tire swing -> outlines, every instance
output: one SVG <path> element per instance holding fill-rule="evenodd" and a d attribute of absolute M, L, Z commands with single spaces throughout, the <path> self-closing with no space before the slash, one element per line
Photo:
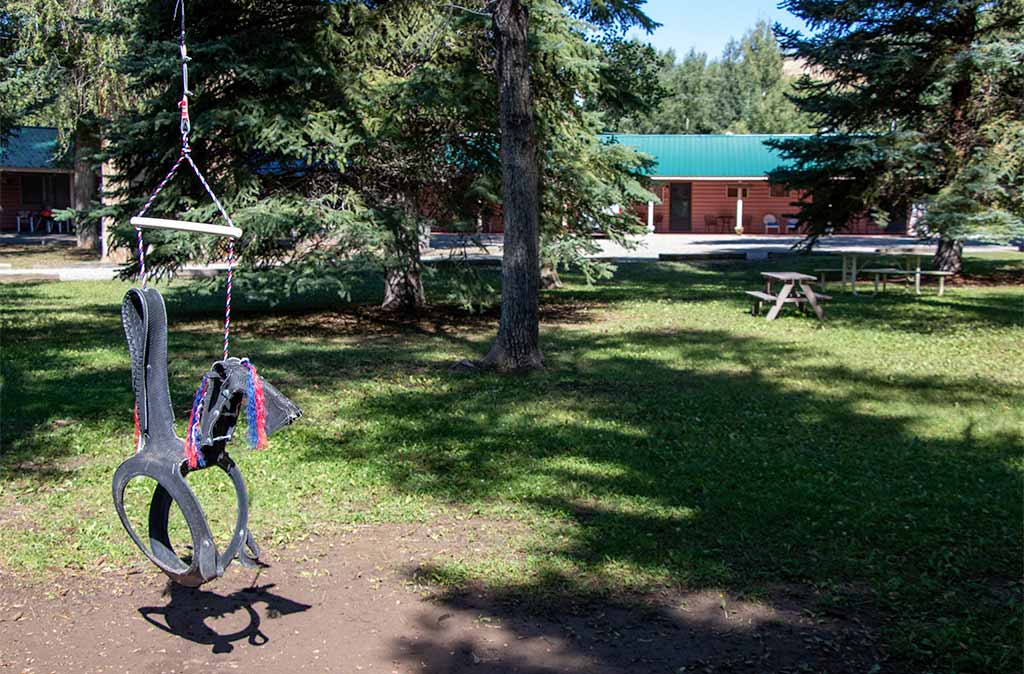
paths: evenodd
<path fill-rule="evenodd" d="M 178 159 L 131 222 L 137 233 L 140 287 L 129 290 L 122 303 L 122 320 L 131 362 L 132 383 L 135 396 L 136 453 L 117 468 L 113 480 L 113 501 L 124 528 L 146 557 L 175 582 L 194 588 L 223 575 L 227 566 L 237 557 L 243 566 L 257 567 L 260 551 L 248 527 L 248 494 L 240 471 L 227 452 L 226 445 L 231 440 L 245 401 L 249 442 L 256 450 L 265 446 L 268 435 L 299 418 L 302 410 L 261 377 L 247 358 L 229 357 L 230 312 L 235 240 L 243 233 L 233 222 L 190 155 L 189 136 L 187 53 L 185 43 L 184 0 L 178 0 L 176 11 L 181 13 L 180 45 L 183 93 L 179 106 L 182 147 Z M 164 300 L 156 288 L 147 288 L 142 228 L 159 228 L 202 233 L 227 237 L 228 261 L 222 360 L 216 361 L 202 378 L 195 395 L 184 441 L 175 434 L 167 371 L 167 320 Z M 174 176 L 183 162 L 187 162 L 227 224 L 221 225 L 144 217 L 156 198 Z M 186 479 L 188 473 L 217 465 L 232 481 L 237 501 L 237 517 L 232 537 L 223 552 L 217 550 L 204 512 Z M 137 477 L 149 477 L 156 482 L 148 517 L 148 547 L 128 519 L 123 498 L 128 482 Z M 177 504 L 191 532 L 192 558 L 186 562 L 175 550 L 169 536 L 170 510 Z"/>

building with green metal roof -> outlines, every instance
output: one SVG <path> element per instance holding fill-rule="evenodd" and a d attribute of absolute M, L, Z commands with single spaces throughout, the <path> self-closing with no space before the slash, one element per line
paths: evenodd
<path fill-rule="evenodd" d="M 7 139 L 0 144 L 0 230 L 17 231 L 35 231 L 43 213 L 50 210 L 70 207 L 73 175 L 70 165 L 59 157 L 58 130 L 48 127 L 15 127 Z"/>
<path fill-rule="evenodd" d="M 769 182 L 768 174 L 786 161 L 777 151 L 766 144 L 768 140 L 795 136 L 751 134 L 700 135 L 696 134 L 604 134 L 602 140 L 632 147 L 655 160 L 649 174 L 653 182 L 652 189 L 659 201 L 629 205 L 647 224 L 649 231 L 659 233 L 694 233 L 722 234 L 738 232 L 761 234 L 792 234 L 796 228 L 795 215 L 800 194 Z M 866 234 L 883 232 L 872 221 L 865 219 L 848 226 L 847 231 Z"/>
<path fill-rule="evenodd" d="M 765 144 L 768 140 L 794 136 L 748 134 L 693 135 L 676 134 L 609 134 L 601 136 L 608 141 L 630 146 L 654 158 L 657 163 L 651 172 L 653 178 L 744 178 L 752 180 L 764 180 L 768 172 L 783 165 L 784 161 L 778 152 Z"/>

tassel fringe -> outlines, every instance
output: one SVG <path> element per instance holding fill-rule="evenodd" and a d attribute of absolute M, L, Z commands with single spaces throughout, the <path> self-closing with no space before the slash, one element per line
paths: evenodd
<path fill-rule="evenodd" d="M 247 398 L 248 436 L 250 446 L 257 450 L 262 449 L 267 445 L 265 400 L 262 381 L 255 368 L 248 359 L 242 359 L 241 363 L 247 370 L 249 374 Z"/>
<path fill-rule="evenodd" d="M 185 454 L 190 470 L 205 466 L 205 458 L 200 448 L 201 443 L 200 428 L 202 413 L 202 402 L 206 392 L 208 382 L 205 374 L 198 388 L 197 388 L 189 418 L 188 427 L 185 440 Z"/>

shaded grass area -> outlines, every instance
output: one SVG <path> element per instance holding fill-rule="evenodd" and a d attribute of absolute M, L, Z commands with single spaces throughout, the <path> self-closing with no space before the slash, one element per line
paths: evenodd
<path fill-rule="evenodd" d="M 428 570 L 433 580 L 456 587 L 476 581 L 529 593 L 635 591 L 658 587 L 723 588 L 757 598 L 779 583 L 811 584 L 839 610 L 868 607 L 883 620 L 886 649 L 911 668 L 951 671 L 1015 671 L 1021 667 L 1021 544 L 1024 405 L 1024 293 L 1019 285 L 953 289 L 943 298 L 894 290 L 877 298 L 834 294 L 825 325 L 790 311 L 774 323 L 751 318 L 741 291 L 759 285 L 758 270 L 810 270 L 820 263 L 799 257 L 762 263 L 626 264 L 613 281 L 588 287 L 572 277 L 565 289 L 544 295 L 546 371 L 522 378 L 451 372 L 450 363 L 483 355 L 494 332 L 493 314 L 473 315 L 446 308 L 409 320 L 395 320 L 364 304 L 338 306 L 327 297 L 304 297 L 275 308 L 241 302 L 235 314 L 235 353 L 251 356 L 263 375 L 306 409 L 302 422 L 274 437 L 271 449 L 240 460 L 252 493 L 252 528 L 271 546 L 352 522 L 421 520 L 456 512 L 524 522 L 514 528 L 522 554 L 513 559 L 481 553 Z M 53 567 L 120 568 L 139 563 L 109 504 L 109 477 L 132 445 L 132 399 L 119 320 L 119 299 L 128 286 L 117 282 L 5 285 L 3 292 L 3 455 L 0 461 L 0 564 L 14 571 L 43 573 Z M 169 304 L 172 395 L 183 420 L 199 375 L 218 354 L 221 297 L 194 284 L 163 287 Z M 217 523 L 231 520 L 231 494 L 227 481 L 209 470 L 197 475 L 197 490 Z M 968 260 L 977 275 L 1022 268 L 1019 257 Z M 368 283 L 356 297 L 370 300 L 379 289 Z"/>
<path fill-rule="evenodd" d="M 34 244 L 5 244 L 0 247 L 0 265 L 6 264 L 14 268 L 48 267 L 76 266 L 85 263 L 97 263 L 101 260 L 98 251 L 78 249 L 72 246 L 62 244 L 58 245 L 38 243 Z"/>

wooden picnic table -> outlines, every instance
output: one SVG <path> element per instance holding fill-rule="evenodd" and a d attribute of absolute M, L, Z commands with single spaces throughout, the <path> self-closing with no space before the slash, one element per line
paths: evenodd
<path fill-rule="evenodd" d="M 810 285 L 818 279 L 814 276 L 797 272 L 760 272 L 766 281 L 765 291 L 745 291 L 752 296 L 756 299 L 752 313 L 758 315 L 762 301 L 773 303 L 767 315 L 766 320 L 774 320 L 778 315 L 785 304 L 796 304 L 802 309 L 805 304 L 810 305 L 819 320 L 824 320 L 824 312 L 818 300 L 832 299 L 830 296 L 815 293 Z M 773 293 L 773 285 L 774 281 L 781 282 L 782 286 L 778 293 Z"/>
<path fill-rule="evenodd" d="M 884 247 L 876 250 L 879 255 L 884 255 L 905 258 L 905 264 L 903 269 L 908 277 L 913 275 L 916 295 L 921 295 L 921 275 L 937 275 L 940 279 L 940 287 L 939 294 L 943 295 L 944 283 L 944 277 L 951 274 L 946 272 L 922 271 L 922 258 L 934 256 L 935 249 L 931 247 L 914 246 Z"/>
<path fill-rule="evenodd" d="M 875 274 L 875 293 L 877 293 L 878 274 L 883 272 L 891 276 L 905 276 L 914 280 L 916 294 L 921 295 L 921 277 L 925 275 L 938 276 L 940 281 L 939 295 L 943 294 L 945 276 L 951 275 L 945 272 L 922 270 L 922 259 L 934 255 L 934 248 L 919 246 L 895 246 L 876 249 L 872 251 L 839 252 L 842 259 L 841 286 L 844 290 L 849 282 L 852 294 L 858 295 L 857 285 L 858 275 L 863 272 Z M 880 269 L 870 269 L 864 264 L 857 265 L 860 258 L 875 258 L 883 256 L 905 258 L 903 267 Z M 830 270 L 819 270 L 825 272 Z"/>

